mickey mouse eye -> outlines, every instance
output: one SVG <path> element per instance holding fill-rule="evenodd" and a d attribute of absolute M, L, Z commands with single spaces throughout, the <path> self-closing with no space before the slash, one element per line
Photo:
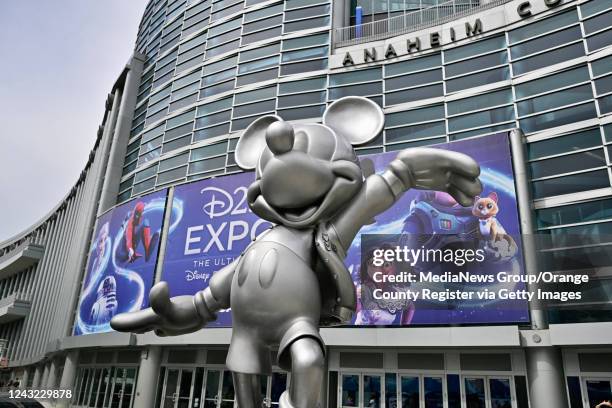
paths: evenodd
<path fill-rule="evenodd" d="M 493 206 L 490 202 L 488 205 L 487 203 L 487 208 L 490 209 L 494 208 L 493 207 Z"/>

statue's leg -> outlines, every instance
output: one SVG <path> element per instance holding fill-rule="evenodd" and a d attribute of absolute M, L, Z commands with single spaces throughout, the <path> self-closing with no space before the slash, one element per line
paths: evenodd
<path fill-rule="evenodd" d="M 325 363 L 324 354 L 319 341 L 311 337 L 301 337 L 296 340 L 290 345 L 291 365 L 291 376 L 289 392 L 285 391 L 281 397 L 280 408 L 316 408 L 322 386 L 322 382 L 324 377 Z"/>
<path fill-rule="evenodd" d="M 256 374 L 248 374 L 232 372 L 235 393 L 239 408 L 262 408 L 262 401 L 260 387 L 260 376 Z"/>

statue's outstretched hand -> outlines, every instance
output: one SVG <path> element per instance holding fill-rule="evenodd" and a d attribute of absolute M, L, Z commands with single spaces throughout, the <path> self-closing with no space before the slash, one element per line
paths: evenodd
<path fill-rule="evenodd" d="M 412 188 L 449 192 L 463 207 L 471 205 L 475 196 L 481 193 L 482 186 L 478 178 L 481 170 L 475 160 L 464 154 L 452 151 L 430 148 L 411 148 L 399 152 L 395 160 L 390 163 L 390 169 L 402 182 L 407 189 Z"/>
<path fill-rule="evenodd" d="M 154 330 L 157 335 L 162 336 L 178 335 L 196 331 L 202 328 L 208 321 L 212 320 L 212 315 L 207 318 L 201 316 L 196 305 L 194 296 L 177 296 L 170 299 L 168 286 L 166 282 L 159 282 L 151 288 L 149 296 L 151 307 L 135 312 L 119 314 L 113 317 L 110 323 L 112 328 L 118 331 L 140 333 Z"/>

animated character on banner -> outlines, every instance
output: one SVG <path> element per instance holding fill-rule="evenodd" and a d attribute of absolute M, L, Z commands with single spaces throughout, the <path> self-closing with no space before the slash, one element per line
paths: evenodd
<path fill-rule="evenodd" d="M 100 274 L 105 270 L 109 260 L 110 253 L 107 253 L 107 245 L 110 249 L 111 245 L 108 241 L 110 240 L 109 233 L 109 223 L 105 222 L 100 228 L 94 244 L 95 252 L 95 257 L 92 263 L 91 272 L 90 276 L 94 277 Z"/>
<path fill-rule="evenodd" d="M 514 257 L 518 250 L 517 244 L 514 240 L 505 230 L 495 216 L 499 213 L 498 197 L 496 192 L 491 192 L 487 197 L 475 197 L 475 201 L 472 210 L 472 214 L 479 220 L 479 230 L 480 236 L 484 242 L 483 248 L 496 259 L 506 259 Z"/>
<path fill-rule="evenodd" d="M 380 267 L 374 266 L 373 261 L 374 248 L 369 251 L 367 256 L 363 257 L 361 268 L 361 284 L 358 290 L 360 293 L 355 325 L 391 325 L 395 324 L 408 325 L 411 321 L 414 314 L 414 305 L 412 301 L 405 299 L 401 300 L 383 299 L 378 298 L 374 295 L 376 290 L 387 292 L 403 292 L 409 289 L 410 284 L 395 284 L 387 282 L 380 282 L 381 279 L 375 279 L 374 272 L 381 272 L 383 276 L 387 276 L 396 275 L 398 271 L 398 265 L 394 262 L 386 262 Z M 376 248 L 386 250 L 394 247 L 386 242 Z"/>
<path fill-rule="evenodd" d="M 384 115 L 379 106 L 365 97 L 345 97 L 330 104 L 323 117 L 323 124 L 291 124 L 274 115 L 265 116 L 256 120 L 245 130 L 238 143 L 235 155 L 237 164 L 244 169 L 256 169 L 256 180 L 248 187 L 247 200 L 253 213 L 277 225 L 253 241 L 237 260 L 214 274 L 208 287 L 192 296 L 169 297 L 168 285 L 161 281 L 150 290 L 151 307 L 137 312 L 117 315 L 111 321 L 111 326 L 118 331 L 143 332 L 153 330 L 159 335 L 175 335 L 197 331 L 216 318 L 216 311 L 232 307 L 233 331 L 226 364 L 232 373 L 239 408 L 261 407 L 260 377 L 272 373 L 271 348 L 278 348 L 277 364 L 292 374 L 289 389 L 280 397 L 280 408 L 311 408 L 317 405 L 324 376 L 325 346 L 319 334 L 319 327 L 350 322 L 356 308 L 355 286 L 343 262 L 348 248 L 361 227 L 371 222 L 373 217 L 391 207 L 405 191 L 411 188 L 449 191 L 462 205 L 469 206 L 482 189 L 478 178 L 480 170 L 476 162 L 464 154 L 432 148 L 417 148 L 401 151 L 384 172 L 364 177 L 353 147 L 371 141 L 383 129 Z"/>
<path fill-rule="evenodd" d="M 412 248 L 423 246 L 429 249 L 438 249 L 454 245 L 467 245 L 471 243 L 486 250 L 488 255 L 487 259 L 502 262 L 509 261 L 515 258 L 518 250 L 517 244 L 511 236 L 507 234 L 502 225 L 495 217 L 499 210 L 497 193 L 493 192 L 486 197 L 475 197 L 475 204 L 470 208 L 463 207 L 450 195 L 444 192 L 425 191 L 419 194 L 417 198 L 411 202 L 410 211 L 404 222 L 402 233 L 402 244 Z"/>
<path fill-rule="evenodd" d="M 470 240 L 477 239 L 478 220 L 473 217 L 471 208 L 461 206 L 449 193 L 433 191 L 421 192 L 411 203 L 409 213 L 404 222 L 401 239 L 406 241 L 402 244 L 412 248 L 418 248 L 422 245 L 429 249 L 438 249 L 454 242 L 464 242 Z"/>
<path fill-rule="evenodd" d="M 97 297 L 95 302 L 92 307 L 90 321 L 91 322 L 97 325 L 108 323 L 115 314 L 116 314 L 118 305 L 116 292 L 117 284 L 115 278 L 112 276 L 106 276 L 99 285 L 97 291 Z"/>
<path fill-rule="evenodd" d="M 144 216 L 145 204 L 139 201 L 125 219 L 123 233 L 121 240 L 117 249 L 117 259 L 123 262 L 133 262 L 143 255 L 136 252 L 141 242 L 145 253 L 145 261 L 149 261 L 151 254 L 155 252 L 156 246 L 159 240 L 159 232 L 151 233 L 151 228 L 148 221 Z"/>
<path fill-rule="evenodd" d="M 92 245 L 92 255 L 91 266 L 88 280 L 81 299 L 82 302 L 92 294 L 96 298 L 91 307 L 85 311 L 84 316 L 87 316 L 85 321 L 79 312 L 79 326 L 81 330 L 91 324 L 107 324 L 117 311 L 116 286 L 114 277 L 104 277 L 111 258 L 111 250 L 112 244 L 109 232 L 110 229 L 109 222 L 104 222 L 99 228 L 98 234 Z M 103 283 L 110 278 L 112 282 Z M 81 302 L 78 309 L 81 310 Z"/>

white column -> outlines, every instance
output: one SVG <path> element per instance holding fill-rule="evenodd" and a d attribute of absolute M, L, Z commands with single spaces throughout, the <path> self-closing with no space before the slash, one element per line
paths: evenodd
<path fill-rule="evenodd" d="M 161 347 L 157 346 L 152 346 L 147 349 L 143 350 L 141 354 L 141 358 L 136 385 L 136 391 L 134 401 L 133 408 L 149 408 L 154 407 L 158 380 L 160 370 L 162 351 Z"/>
<path fill-rule="evenodd" d="M 46 388 L 49 389 L 57 389 L 57 372 L 58 366 L 57 359 L 52 359 L 49 365 L 49 372 L 46 384 Z"/>
<path fill-rule="evenodd" d="M 45 388 L 47 383 L 48 377 L 49 377 L 50 365 L 49 363 L 45 363 L 43 371 L 42 376 L 40 383 L 40 387 L 43 388 Z"/>
<path fill-rule="evenodd" d="M 532 407 L 569 407 L 567 402 L 563 366 L 561 353 L 559 349 L 552 347 L 526 347 L 527 376 L 529 387 L 530 403 Z"/>
<path fill-rule="evenodd" d="M 72 390 L 72 392 L 76 392 L 74 388 L 78 362 L 78 350 L 70 350 L 66 356 L 64 364 L 64 368 L 62 374 L 59 386 L 59 389 L 66 390 Z M 62 399 L 64 400 L 59 400 L 57 406 L 60 408 L 68 408 L 71 399 Z"/>
<path fill-rule="evenodd" d="M 23 375 L 20 381 L 20 387 L 21 389 L 25 389 L 27 387 L 28 379 L 29 381 L 30 372 L 29 367 L 26 367 L 25 366 Z"/>
<path fill-rule="evenodd" d="M 41 365 L 37 365 L 39 366 L 36 366 L 33 378 L 33 380 L 31 388 L 37 389 L 40 385 L 43 367 Z"/>

